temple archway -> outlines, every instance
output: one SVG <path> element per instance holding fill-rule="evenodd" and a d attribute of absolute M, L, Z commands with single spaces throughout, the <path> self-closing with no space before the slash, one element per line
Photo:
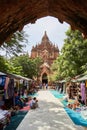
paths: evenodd
<path fill-rule="evenodd" d="M 48 77 L 46 73 L 45 72 L 42 76 L 42 84 L 47 84 L 48 82 Z"/>

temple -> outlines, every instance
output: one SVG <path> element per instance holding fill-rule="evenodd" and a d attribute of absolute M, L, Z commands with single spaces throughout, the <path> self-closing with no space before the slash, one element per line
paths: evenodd
<path fill-rule="evenodd" d="M 50 82 L 50 78 L 49 80 L 50 74 L 52 74 L 52 73 L 51 69 L 50 69 L 53 62 L 59 55 L 59 51 L 58 46 L 57 46 L 50 41 L 47 35 L 46 31 L 45 30 L 44 36 L 42 38 L 41 43 L 35 46 L 35 48 L 33 45 L 31 52 L 31 58 L 41 57 L 43 61 L 42 65 L 40 67 L 40 76 L 38 77 L 40 82 L 42 83 L 46 83 L 45 84 Z"/>

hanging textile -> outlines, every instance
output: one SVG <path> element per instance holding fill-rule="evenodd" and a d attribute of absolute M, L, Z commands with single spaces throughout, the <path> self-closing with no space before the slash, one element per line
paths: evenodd
<path fill-rule="evenodd" d="M 8 85 L 5 95 L 6 96 L 8 97 L 5 97 L 5 105 L 9 110 L 14 104 L 14 79 L 9 79 L 9 81 Z"/>
<path fill-rule="evenodd" d="M 0 95 L 4 95 L 4 89 L 6 77 L 4 76 L 0 76 Z"/>
<path fill-rule="evenodd" d="M 86 99 L 85 88 L 85 83 L 82 82 L 80 86 L 81 86 L 81 99 L 83 103 L 84 101 L 84 104 Z"/>
<path fill-rule="evenodd" d="M 86 81 L 86 88 L 87 86 L 87 79 Z"/>
<path fill-rule="evenodd" d="M 6 79 L 4 89 L 7 90 L 9 81 L 9 77 L 6 77 Z"/>
<path fill-rule="evenodd" d="M 0 76 L 0 86 L 3 86 L 4 88 L 6 77 L 4 76 Z"/>
<path fill-rule="evenodd" d="M 8 96 L 8 91 L 7 93 L 8 89 L 9 80 L 10 80 L 7 76 L 6 79 L 6 80 L 4 88 L 5 92 L 5 99 L 6 99 L 10 98 Z"/>
<path fill-rule="evenodd" d="M 10 79 L 9 82 L 8 86 L 8 90 L 7 90 L 9 98 L 12 98 L 14 95 L 14 79 Z"/>

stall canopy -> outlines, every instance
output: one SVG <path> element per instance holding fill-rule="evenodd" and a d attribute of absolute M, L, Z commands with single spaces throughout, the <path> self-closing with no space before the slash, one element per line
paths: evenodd
<path fill-rule="evenodd" d="M 13 78 L 20 80 L 22 79 L 28 81 L 32 81 L 32 79 L 21 76 L 20 75 L 12 74 L 7 73 L 7 76 Z"/>
<path fill-rule="evenodd" d="M 19 75 L 7 73 L 0 72 L 0 76 L 7 76 L 7 77 L 16 79 L 21 80 L 22 79 L 28 81 L 32 81 L 32 79 L 24 77 Z"/>
<path fill-rule="evenodd" d="M 63 80 L 59 81 L 59 83 L 65 83 L 66 81 L 67 80 Z"/>
<path fill-rule="evenodd" d="M 60 83 L 64 83 L 69 81 L 74 82 L 78 82 L 87 80 L 87 74 L 83 73 L 83 74 L 77 76 L 73 78 L 71 78 L 69 77 L 63 80 L 57 81 Z"/>
<path fill-rule="evenodd" d="M 77 79 L 77 81 L 82 81 L 87 80 L 87 75 L 85 75 Z"/>
<path fill-rule="evenodd" d="M 2 72 L 0 72 L 0 76 L 6 76 L 6 74 Z"/>

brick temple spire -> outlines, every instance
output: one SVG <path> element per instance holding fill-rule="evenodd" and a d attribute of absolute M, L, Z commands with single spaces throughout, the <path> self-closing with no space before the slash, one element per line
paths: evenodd
<path fill-rule="evenodd" d="M 43 61 L 41 66 L 40 67 L 40 74 L 38 78 L 40 81 L 40 82 L 44 83 L 48 83 L 49 82 L 49 78 L 48 78 L 51 73 L 52 73 L 50 67 L 51 69 L 51 66 L 53 62 L 59 55 L 59 50 L 57 46 L 56 48 L 56 45 L 52 43 L 49 39 L 47 35 L 47 32 L 45 31 L 40 43 L 36 45 L 36 46 L 32 48 L 31 53 L 31 58 L 41 57 Z"/>
<path fill-rule="evenodd" d="M 49 42 L 49 39 L 45 30 L 44 36 L 42 38 L 42 42 L 46 47 L 46 43 Z"/>

